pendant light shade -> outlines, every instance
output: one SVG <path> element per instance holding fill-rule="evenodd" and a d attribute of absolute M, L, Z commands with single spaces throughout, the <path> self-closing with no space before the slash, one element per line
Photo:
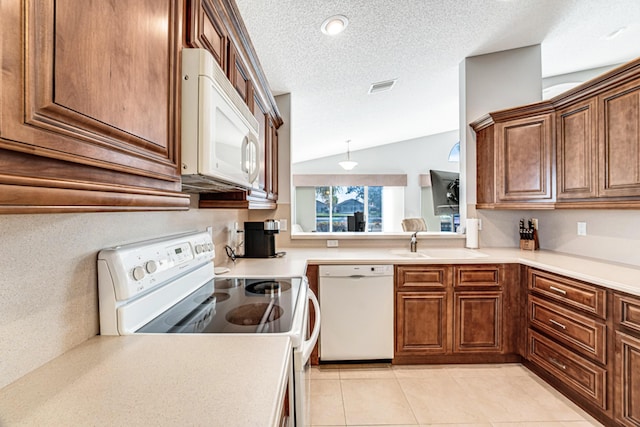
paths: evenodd
<path fill-rule="evenodd" d="M 351 170 L 355 168 L 358 164 L 357 162 L 351 160 L 350 157 L 350 153 L 349 146 L 350 140 L 347 140 L 347 160 L 339 162 L 339 165 L 345 170 Z"/>

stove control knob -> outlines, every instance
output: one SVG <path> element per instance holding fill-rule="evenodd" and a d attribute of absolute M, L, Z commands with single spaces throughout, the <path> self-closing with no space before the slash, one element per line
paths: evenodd
<path fill-rule="evenodd" d="M 195 247 L 196 254 L 199 254 L 203 252 L 203 245 L 199 244 L 198 243 Z"/>
<path fill-rule="evenodd" d="M 138 266 L 133 269 L 133 278 L 137 281 L 142 280 L 145 276 L 145 270 L 143 267 L 139 266 Z"/>
<path fill-rule="evenodd" d="M 146 261 L 145 267 L 146 271 L 150 274 L 152 274 L 156 272 L 158 268 L 157 262 L 155 260 L 151 260 L 147 262 Z"/>

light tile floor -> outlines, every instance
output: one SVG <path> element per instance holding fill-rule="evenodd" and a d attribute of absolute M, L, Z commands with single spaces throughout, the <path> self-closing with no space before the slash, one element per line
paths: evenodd
<path fill-rule="evenodd" d="M 376 365 L 323 365 L 311 368 L 311 421 L 313 426 L 364 426 L 379 425 L 400 427 L 405 426 L 475 427 L 590 427 L 603 425 L 595 420 L 520 364 L 488 365 L 433 365 L 403 366 L 380 364 Z"/>

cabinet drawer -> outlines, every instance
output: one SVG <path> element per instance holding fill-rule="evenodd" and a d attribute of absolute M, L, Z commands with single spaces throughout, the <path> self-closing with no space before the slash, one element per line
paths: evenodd
<path fill-rule="evenodd" d="M 454 269 L 454 283 L 456 287 L 495 287 L 500 286 L 503 281 L 501 276 L 503 269 L 495 265 L 489 265 L 483 266 L 479 265 L 477 266 L 456 266 Z"/>
<path fill-rule="evenodd" d="M 396 266 L 396 290 L 406 289 L 421 290 L 429 289 L 434 290 L 442 290 L 451 284 L 451 268 L 447 266 Z"/>
<path fill-rule="evenodd" d="M 552 299 L 586 311 L 595 315 L 602 319 L 606 318 L 606 291 L 596 286 L 553 274 L 533 269 L 529 269 L 528 276 L 528 287 L 534 292 L 545 296 Z"/>
<path fill-rule="evenodd" d="M 545 370 L 554 376 L 564 384 L 601 408 L 606 410 L 606 371 L 597 365 L 575 354 L 549 339 L 532 330 L 528 329 L 528 344 L 527 359 Z"/>
<path fill-rule="evenodd" d="M 530 325 L 550 335 L 585 356 L 593 359 L 606 365 L 606 325 L 599 321 L 595 320 L 534 296 L 530 294 L 528 304 L 528 309 Z"/>
<path fill-rule="evenodd" d="M 638 333 L 640 333 L 640 299 L 629 296 L 624 296 L 616 294 L 614 296 L 614 321 L 617 326 L 623 326 L 633 330 Z"/>

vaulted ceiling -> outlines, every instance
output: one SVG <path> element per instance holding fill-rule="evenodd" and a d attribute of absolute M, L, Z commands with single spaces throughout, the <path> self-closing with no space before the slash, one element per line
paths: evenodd
<path fill-rule="evenodd" d="M 452 130 L 458 128 L 458 65 L 467 57 L 536 44 L 542 45 L 542 76 L 546 77 L 628 61 L 640 56 L 640 1 L 636 0 L 235 0 L 238 6 L 272 90 L 276 94 L 291 93 L 292 115 L 290 122 L 292 135 L 292 162 L 298 162 L 345 152 L 347 140 L 351 140 L 351 151 Z M 327 16 L 343 14 L 350 20 L 346 30 L 337 36 L 327 36 L 319 30 Z M 373 83 L 397 78 L 397 83 L 391 91 L 368 94 L 369 86 Z"/>

